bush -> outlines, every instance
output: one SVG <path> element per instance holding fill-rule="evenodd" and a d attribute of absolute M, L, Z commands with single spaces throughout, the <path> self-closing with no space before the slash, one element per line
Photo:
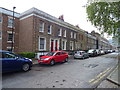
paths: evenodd
<path fill-rule="evenodd" d="M 31 52 L 23 52 L 18 54 L 21 55 L 22 57 L 31 58 L 29 59 L 35 58 L 35 53 Z"/>

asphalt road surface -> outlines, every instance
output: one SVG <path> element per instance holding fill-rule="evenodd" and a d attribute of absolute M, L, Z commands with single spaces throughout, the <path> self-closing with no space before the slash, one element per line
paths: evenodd
<path fill-rule="evenodd" d="M 113 56 L 118 55 L 115 53 L 113 54 L 108 54 L 100 56 L 95 57 L 91 57 L 87 59 L 73 59 L 73 57 L 70 58 L 68 62 L 64 63 L 57 63 L 57 64 L 53 66 L 45 65 L 34 65 L 30 71 L 26 72 L 15 72 L 3 74 L 2 79 L 2 87 L 5 88 L 96 88 L 102 81 L 103 80 L 107 77 L 116 65 L 117 65 L 118 61 L 115 57 L 114 59 Z"/>

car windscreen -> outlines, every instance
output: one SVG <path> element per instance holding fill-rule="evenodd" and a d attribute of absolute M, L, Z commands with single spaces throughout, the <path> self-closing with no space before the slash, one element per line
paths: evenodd
<path fill-rule="evenodd" d="M 49 53 L 45 55 L 49 56 L 52 56 L 56 53 L 54 52 L 49 52 Z"/>

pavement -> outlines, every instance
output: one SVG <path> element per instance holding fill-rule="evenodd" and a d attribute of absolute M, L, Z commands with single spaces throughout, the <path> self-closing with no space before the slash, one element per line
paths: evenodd
<path fill-rule="evenodd" d="M 96 88 L 120 88 L 120 77 L 119 79 L 120 71 L 120 52 L 117 57 L 116 55 L 115 57 L 114 53 L 106 56 L 104 57 L 108 58 L 113 58 L 118 59 L 118 65 L 116 67 L 106 79 L 107 80 L 102 81 L 101 84 Z M 38 63 L 38 61 L 37 60 L 33 60 L 33 65 L 39 64 Z M 71 57 L 72 57 L 72 55 L 68 56 Z"/>
<path fill-rule="evenodd" d="M 106 79 L 107 80 L 102 81 L 101 84 L 96 88 L 120 88 L 120 81 L 118 75 L 119 72 L 117 71 L 120 71 L 120 68 L 117 66 L 114 70 Z"/>
<path fill-rule="evenodd" d="M 120 76 L 119 78 L 120 72 L 120 52 L 117 57 L 116 55 L 115 57 L 114 53 L 112 54 L 107 56 L 106 58 L 116 58 L 118 60 L 118 64 L 115 68 L 106 79 L 107 80 L 102 81 L 101 84 L 96 88 L 120 88 Z"/>

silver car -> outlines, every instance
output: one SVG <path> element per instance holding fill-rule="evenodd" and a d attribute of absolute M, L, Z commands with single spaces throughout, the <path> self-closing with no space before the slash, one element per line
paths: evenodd
<path fill-rule="evenodd" d="M 76 51 L 74 55 L 74 59 L 81 58 L 82 59 L 89 58 L 89 54 L 84 51 Z"/>

